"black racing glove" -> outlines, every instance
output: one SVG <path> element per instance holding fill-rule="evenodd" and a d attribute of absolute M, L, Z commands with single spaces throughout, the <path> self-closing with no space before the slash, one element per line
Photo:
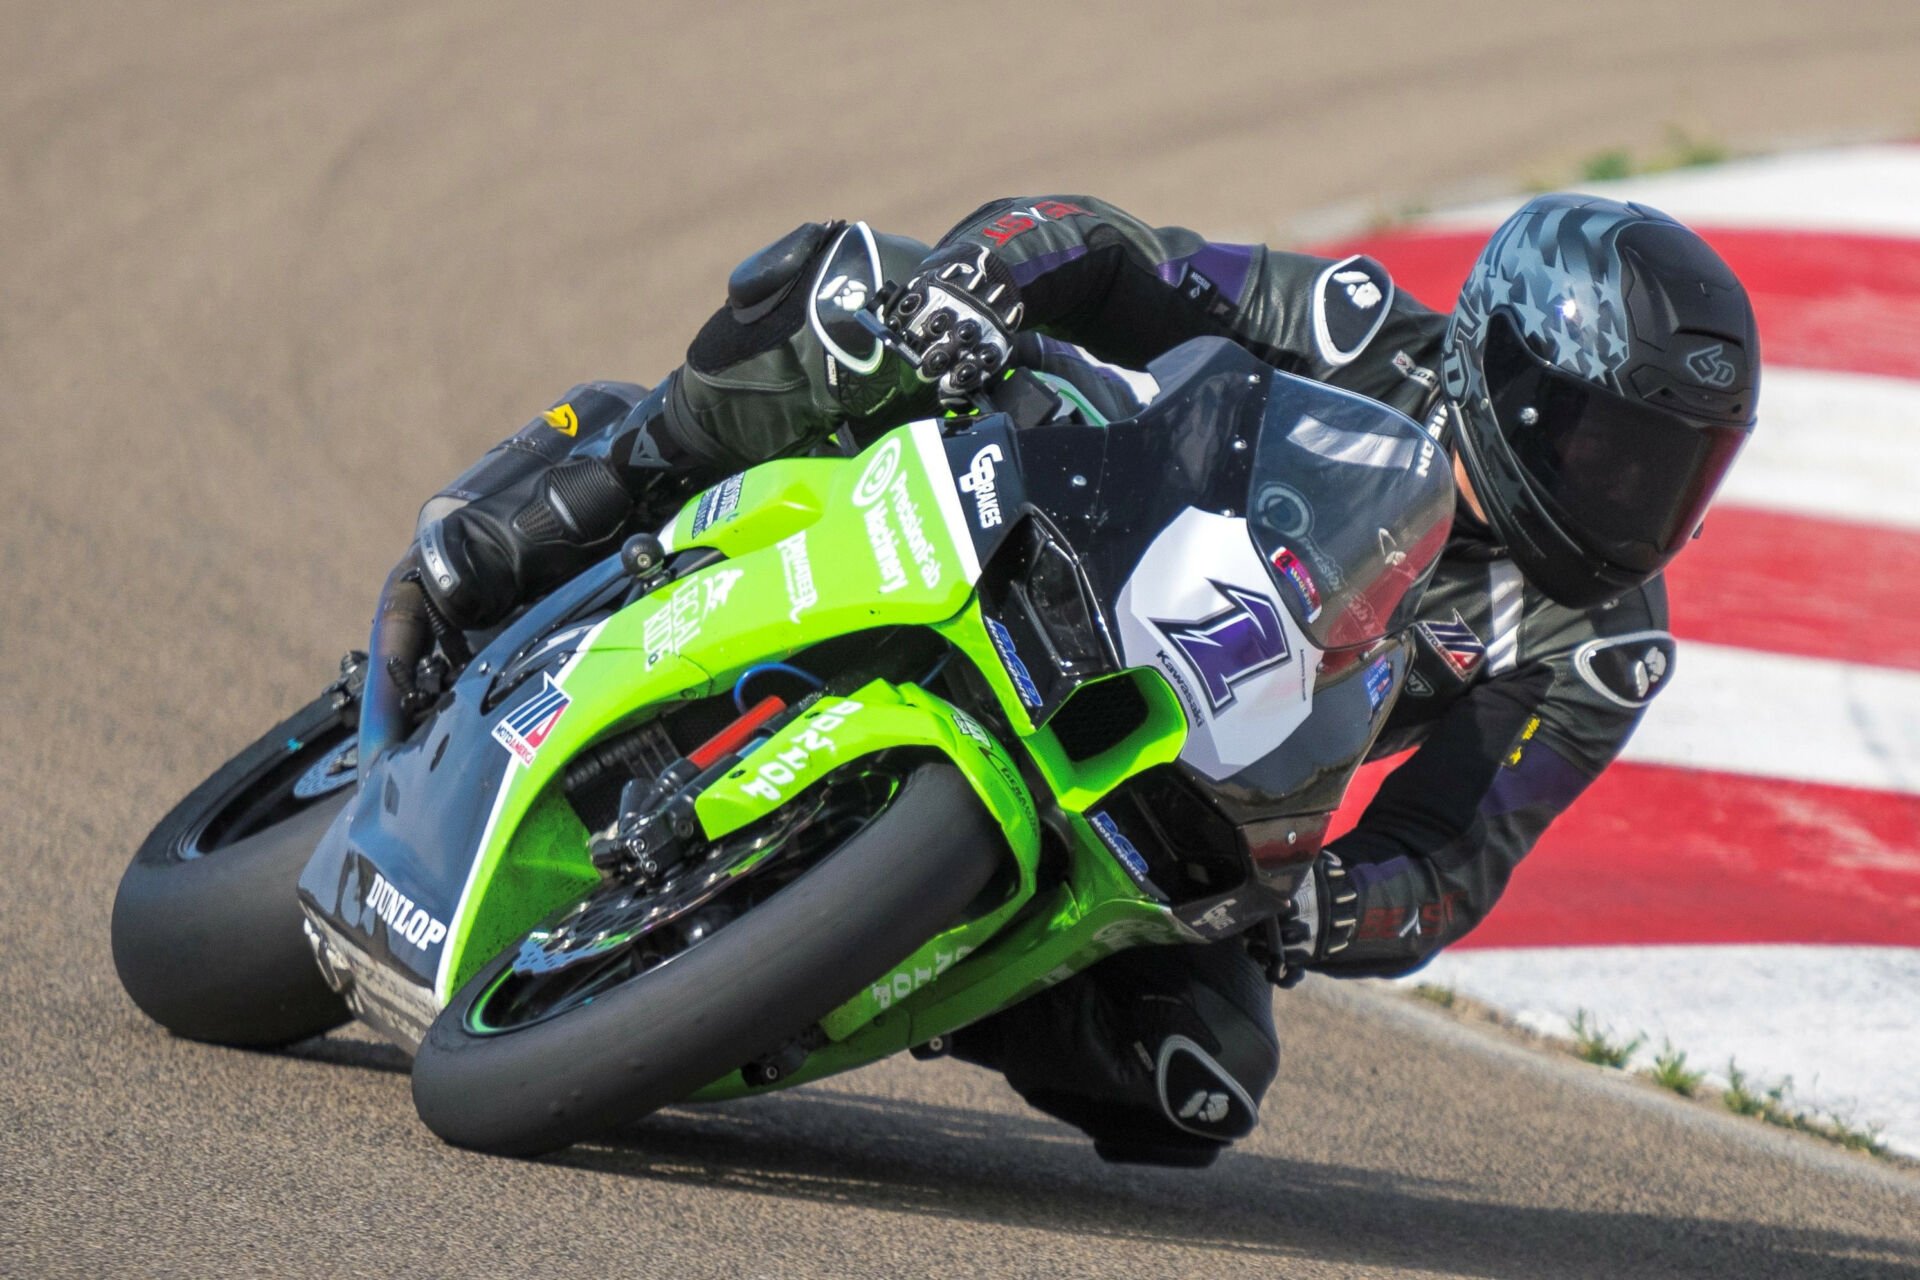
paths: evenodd
<path fill-rule="evenodd" d="M 1025 315 L 1019 289 L 1004 261 L 985 248 L 955 243 L 932 252 L 886 309 L 885 319 L 918 358 L 917 380 L 934 385 L 943 403 L 965 403 L 1007 360 L 1011 341 Z"/>
<path fill-rule="evenodd" d="M 1346 949 L 1353 941 L 1357 927 L 1357 896 L 1344 861 L 1334 852 L 1322 850 L 1295 892 L 1290 909 L 1280 922 L 1284 969 L 1277 981 L 1282 988 L 1295 986 L 1314 965 Z"/>
<path fill-rule="evenodd" d="M 513 608 L 572 576 L 607 554 L 635 504 L 615 468 L 602 458 L 567 463 L 539 471 L 502 490 L 476 499 L 427 524 L 415 542 L 422 584 L 442 616 L 463 629 L 486 627 L 505 617 Z"/>

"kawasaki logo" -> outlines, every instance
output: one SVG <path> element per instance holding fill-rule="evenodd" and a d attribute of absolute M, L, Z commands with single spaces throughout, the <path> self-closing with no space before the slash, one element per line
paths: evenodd
<path fill-rule="evenodd" d="M 997 493 L 995 464 L 1003 459 L 1003 452 L 997 444 L 988 444 L 976 453 L 971 460 L 968 472 L 959 478 L 960 489 L 974 496 L 977 525 L 983 530 L 1000 525 L 1003 519 Z"/>
<path fill-rule="evenodd" d="M 1217 714 L 1235 702 L 1234 688 L 1257 675 L 1287 662 L 1292 657 L 1276 604 L 1263 594 L 1209 579 L 1216 592 L 1232 603 L 1227 609 L 1196 622 L 1173 622 L 1155 619 L 1154 624 L 1201 678 L 1212 710 Z"/>

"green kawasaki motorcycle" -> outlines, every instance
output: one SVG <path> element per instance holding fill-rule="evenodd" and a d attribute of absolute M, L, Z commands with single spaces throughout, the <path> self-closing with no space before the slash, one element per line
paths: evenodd
<path fill-rule="evenodd" d="M 753 468 L 697 495 L 657 537 L 645 535 L 486 636 L 444 635 L 405 732 L 368 758 L 360 749 L 361 704 L 392 699 L 391 676 L 356 653 L 322 696 L 226 765 L 162 820 L 125 874 L 112 916 L 121 982 L 144 1012 L 180 1036 L 242 1046 L 285 1045 L 356 1017 L 414 1055 L 413 1092 L 422 1120 L 450 1143 L 511 1155 L 550 1151 L 683 1100 L 730 1098 L 849 1070 L 906 1049 L 938 1052 L 946 1036 L 1122 949 L 1247 934 L 1274 953 L 1281 913 L 1396 697 L 1409 659 L 1402 633 L 1447 533 L 1453 493 L 1431 438 L 1384 405 L 1277 372 L 1224 340 L 1199 339 L 1126 376 L 1145 407 L 1109 422 L 1054 343 L 1048 374 L 1015 360 L 994 372 L 969 412 L 899 425 L 853 456 L 790 457 Z M 914 336 L 886 329 L 862 302 L 882 293 L 870 240 L 856 223 L 813 283 L 816 331 L 850 366 L 926 355 Z M 546 415 L 566 422 L 584 401 L 633 403 L 641 389 L 594 383 Z M 1087 358 L 1086 379 L 1119 376 Z"/>

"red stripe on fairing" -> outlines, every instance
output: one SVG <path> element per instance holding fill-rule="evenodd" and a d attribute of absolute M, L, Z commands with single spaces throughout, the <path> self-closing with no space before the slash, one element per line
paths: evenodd
<path fill-rule="evenodd" d="M 1715 506 L 1702 533 L 1667 570 L 1671 617 L 1678 636 L 1728 646 L 1920 671 L 1920 533 L 1747 508 Z"/>
<path fill-rule="evenodd" d="M 1838 233 L 1698 228 L 1743 280 L 1754 300 L 1765 359 L 1784 365 L 1905 377 L 1920 376 L 1920 239 Z M 1386 264 L 1399 288 L 1441 310 L 1449 309 L 1486 240 L 1487 232 L 1411 232 L 1385 233 L 1317 246 L 1315 252 L 1334 257 L 1366 252 Z"/>
<path fill-rule="evenodd" d="M 1550 828 L 1521 865 L 1491 915 L 1458 947 L 1505 947 L 1714 943 L 1800 943 L 1920 946 L 1920 796 L 1617 762 Z M 1363 768 L 1330 831 L 1349 829 L 1396 759 Z"/>

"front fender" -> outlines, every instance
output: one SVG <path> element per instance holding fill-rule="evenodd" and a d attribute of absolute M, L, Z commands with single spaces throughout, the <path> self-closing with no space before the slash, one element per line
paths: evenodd
<path fill-rule="evenodd" d="M 716 840 L 772 812 L 833 772 L 858 759 L 893 749 L 930 749 L 948 758 L 962 773 L 1002 828 L 1015 857 L 1026 863 L 1038 855 L 1039 825 L 1034 800 L 1008 753 L 966 713 L 912 684 L 897 686 L 877 679 L 847 697 L 825 697 L 741 761 L 736 767 L 697 797 L 695 809 L 706 837 Z"/>
<path fill-rule="evenodd" d="M 869 1023 L 885 1009 L 933 981 L 995 935 L 1035 894 L 1041 831 L 1034 800 L 1008 753 L 966 713 L 917 686 L 874 681 L 846 697 L 825 697 L 737 765 L 696 799 L 695 812 L 708 838 L 718 838 L 765 816 L 829 775 L 861 759 L 901 748 L 936 752 L 958 768 L 1004 833 L 1017 872 L 1013 885 L 981 914 L 956 924 L 927 941 L 885 978 L 822 1021 L 828 1036 L 838 1042 Z M 912 857 L 913 849 L 903 847 L 901 857 Z"/>

